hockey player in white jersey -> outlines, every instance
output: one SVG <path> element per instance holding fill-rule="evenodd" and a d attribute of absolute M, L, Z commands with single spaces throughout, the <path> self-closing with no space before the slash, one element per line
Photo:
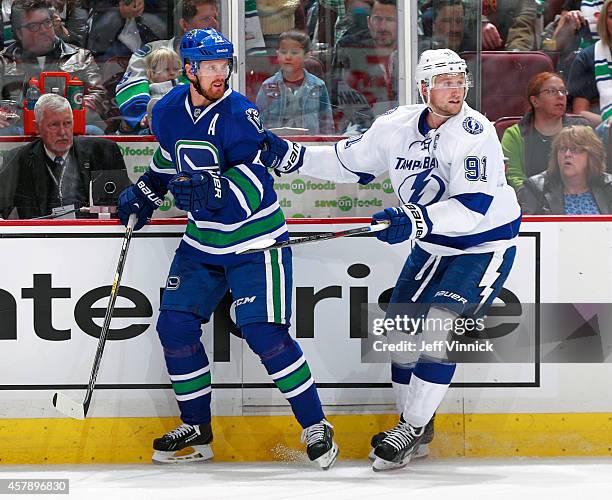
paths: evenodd
<path fill-rule="evenodd" d="M 366 184 L 383 172 L 387 172 L 401 204 L 373 215 L 373 221 L 390 220 L 390 228 L 376 233 L 377 238 L 390 244 L 416 240 L 397 281 L 387 311 L 387 317 L 400 313 L 402 304 L 421 304 L 424 317 L 445 320 L 425 322 L 429 326 L 421 332 L 421 340 L 431 346 L 439 345 L 436 341 L 448 339 L 452 332 L 445 331 L 439 326 L 451 324 L 457 317 L 481 317 L 500 291 L 510 271 L 516 252 L 515 239 L 519 231 L 521 214 L 513 189 L 506 183 L 502 150 L 494 128 L 486 118 L 465 103 L 469 82 L 465 61 L 448 48 L 424 51 L 417 66 L 415 78 L 424 104 L 401 106 L 378 118 L 365 134 L 338 142 L 335 146 L 307 148 L 267 133 L 268 149 L 260 152 L 260 161 L 280 174 L 293 172 L 336 181 Z M 452 380 L 455 366 L 444 349 L 432 350 L 415 355 L 392 352 L 392 379 L 400 416 L 398 425 L 373 437 L 374 471 L 406 466 L 424 438 L 425 428 L 441 402 Z M 406 332 L 388 331 L 388 343 L 406 338 Z"/>

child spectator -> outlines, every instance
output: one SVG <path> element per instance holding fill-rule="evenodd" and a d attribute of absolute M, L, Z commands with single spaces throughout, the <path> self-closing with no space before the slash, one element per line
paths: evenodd
<path fill-rule="evenodd" d="M 290 30 L 281 34 L 279 38 L 279 46 L 277 53 L 280 70 L 272 76 L 264 81 L 258 93 L 256 100 L 264 125 L 269 128 L 289 127 L 307 129 L 307 134 L 316 135 L 334 134 L 331 106 L 329 96 L 324 82 L 304 69 L 304 60 L 310 49 L 310 39 L 302 32 Z"/>
<path fill-rule="evenodd" d="M 140 121 L 137 127 L 131 128 L 127 122 L 122 120 L 120 127 L 120 133 L 129 134 L 150 135 L 150 125 L 151 111 L 155 103 L 165 95 L 170 90 L 179 83 L 178 79 L 182 73 L 182 62 L 176 51 L 169 47 L 164 46 L 160 46 L 147 54 L 143 59 L 145 73 L 149 86 L 150 99 L 147 106 L 147 112 Z"/>
<path fill-rule="evenodd" d="M 141 120 L 141 128 L 149 128 L 152 106 L 177 84 L 177 80 L 181 74 L 182 70 L 182 62 L 179 55 L 172 48 L 161 46 L 149 53 L 144 59 L 146 75 L 149 81 L 149 89 L 151 97 L 147 107 L 147 115 Z"/>

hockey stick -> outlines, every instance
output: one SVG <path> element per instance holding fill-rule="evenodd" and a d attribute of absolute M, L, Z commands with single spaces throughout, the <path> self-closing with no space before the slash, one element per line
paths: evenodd
<path fill-rule="evenodd" d="M 367 233 L 380 231 L 389 227 L 390 221 L 380 221 L 379 223 L 341 231 L 335 232 L 322 233 L 286 241 L 278 242 L 274 239 L 264 239 L 255 241 L 243 248 L 237 251 L 236 254 L 248 254 L 278 248 L 282 248 L 295 245 L 314 242 Z"/>
<path fill-rule="evenodd" d="M 111 321 L 123 271 L 135 223 L 137 219 L 135 214 L 131 214 L 126 228 L 118 263 L 111 290 L 109 302 L 106 311 L 103 324 L 101 331 L 85 398 L 82 403 L 75 402 L 62 393 L 56 392 L 53 397 L 53 406 L 62 413 L 72 418 L 79 419 L 85 419 L 90 405 L 95 384 L 100 365 L 103 352 Z"/>

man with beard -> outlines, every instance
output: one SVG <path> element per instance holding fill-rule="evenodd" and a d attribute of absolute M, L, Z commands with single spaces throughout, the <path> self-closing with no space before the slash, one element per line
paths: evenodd
<path fill-rule="evenodd" d="M 466 26 L 465 19 L 465 7 L 462 0 L 433 0 L 431 7 L 423 13 L 423 29 L 425 36 L 419 38 L 419 54 L 428 49 L 448 48 L 458 53 L 470 50 L 475 50 L 475 42 L 468 34 L 471 27 L 473 32 L 476 26 Z"/>
<path fill-rule="evenodd" d="M 125 225 L 132 213 L 138 216 L 135 231 L 146 224 L 168 190 L 174 195 L 177 207 L 188 212 L 187 227 L 172 264 L 163 295 L 157 327 L 168 371 L 181 413 L 182 425 L 154 441 L 154 461 L 164 463 L 207 460 L 212 458 L 211 399 L 211 368 L 201 340 L 201 323 L 206 323 L 221 299 L 230 289 L 234 302 L 236 323 L 249 347 L 256 353 L 270 376 L 289 403 L 301 427 L 309 458 L 325 470 L 333 464 L 338 453 L 331 424 L 325 419 L 313 377 L 301 349 L 288 332 L 291 313 L 292 274 L 291 252 L 288 248 L 244 255 L 235 253 L 256 238 L 288 239 L 287 225 L 273 188 L 274 180 L 263 165 L 253 161 L 264 140 L 264 131 L 255 106 L 228 86 L 233 60 L 233 44 L 214 29 L 189 31 L 182 39 L 180 49 L 185 72 L 191 84 L 176 86 L 153 107 L 152 126 L 159 145 L 148 170 L 135 184 L 124 191 L 119 198 L 119 217 Z M 190 455 L 175 455 L 189 446 L 195 449 Z"/>
<path fill-rule="evenodd" d="M 396 0 L 375 0 L 367 22 L 367 30 L 349 34 L 338 41 L 335 50 L 332 64 L 334 75 L 332 90 L 332 103 L 337 106 L 336 119 L 339 131 L 349 134 L 363 132 L 370 126 L 375 116 L 380 114 L 397 105 L 397 13 Z"/>
<path fill-rule="evenodd" d="M 88 109 L 87 123 L 104 128 L 105 124 L 99 118 L 107 115 L 105 99 L 106 95 L 101 83 L 100 71 L 92 55 L 89 51 L 67 43 L 55 35 L 51 14 L 46 0 L 14 0 L 11 11 L 11 24 L 16 41 L 6 47 L 0 56 L 4 67 L 2 94 L 3 99 L 13 99 L 21 102 L 25 94 L 27 83 L 31 77 L 38 78 L 42 71 L 64 71 L 84 82 L 84 93 L 83 104 Z M 0 119 L 0 130 L 10 126 L 10 122 Z"/>

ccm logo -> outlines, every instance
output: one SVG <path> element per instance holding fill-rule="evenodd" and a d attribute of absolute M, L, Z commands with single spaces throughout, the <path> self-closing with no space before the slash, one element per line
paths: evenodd
<path fill-rule="evenodd" d="M 234 304 L 236 307 L 247 303 L 252 303 L 255 301 L 256 297 L 257 296 L 252 296 L 250 297 L 245 297 L 237 299 L 234 303 Z"/>
<path fill-rule="evenodd" d="M 137 185 L 145 196 L 157 206 L 161 206 L 163 202 L 145 183 L 144 181 L 138 181 Z"/>

